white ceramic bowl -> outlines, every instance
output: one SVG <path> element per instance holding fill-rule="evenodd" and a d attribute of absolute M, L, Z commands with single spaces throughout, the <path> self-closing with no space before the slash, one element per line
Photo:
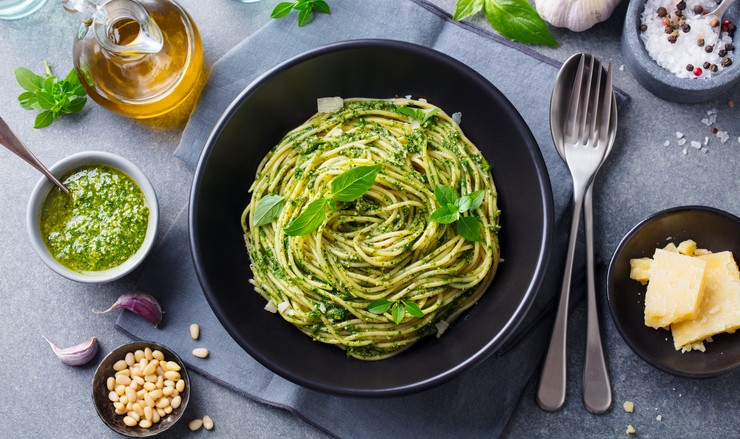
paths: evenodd
<path fill-rule="evenodd" d="M 119 279 L 133 270 L 143 261 L 153 246 L 159 221 L 159 212 L 156 194 L 151 184 L 144 174 L 131 162 L 117 155 L 111 153 L 94 151 L 85 151 L 70 156 L 53 165 L 49 170 L 59 179 L 76 168 L 87 165 L 105 165 L 118 169 L 130 177 L 142 190 L 149 208 L 148 226 L 144 240 L 141 246 L 133 256 L 120 265 L 104 271 L 82 273 L 68 269 L 56 260 L 49 251 L 41 237 L 40 228 L 40 210 L 45 199 L 54 184 L 44 176 L 39 180 L 32 192 L 27 211 L 27 228 L 30 240 L 32 245 L 44 263 L 57 273 L 69 279 L 84 283 L 104 283 Z"/>

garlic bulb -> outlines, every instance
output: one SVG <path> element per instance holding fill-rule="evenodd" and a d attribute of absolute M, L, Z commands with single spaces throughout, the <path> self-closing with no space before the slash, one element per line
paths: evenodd
<path fill-rule="evenodd" d="M 540 16 L 546 21 L 556 27 L 564 27 L 577 32 L 583 31 L 590 28 L 594 25 L 608 19 L 621 0 L 535 0 L 535 7 Z"/>

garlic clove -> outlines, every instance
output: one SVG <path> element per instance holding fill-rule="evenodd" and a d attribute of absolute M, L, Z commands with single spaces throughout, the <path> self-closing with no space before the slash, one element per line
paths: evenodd
<path fill-rule="evenodd" d="M 86 341 L 77 345 L 67 348 L 60 348 L 43 336 L 44 339 L 48 342 L 56 356 L 59 358 L 62 363 L 73 366 L 78 366 L 86 364 L 94 358 L 98 350 L 98 345 L 97 338 L 93 337 Z"/>
<path fill-rule="evenodd" d="M 564 27 L 577 32 L 583 31 L 590 28 L 596 24 L 604 21 L 610 17 L 620 0 L 535 0 L 535 7 L 540 16 L 546 21 L 556 27 Z"/>
<path fill-rule="evenodd" d="M 163 311 L 158 301 L 151 295 L 147 293 L 139 291 L 134 291 L 122 294 L 113 305 L 105 311 L 95 312 L 97 314 L 101 314 L 106 313 L 118 308 L 124 308 L 140 316 L 152 324 L 156 327 L 161 322 Z"/>

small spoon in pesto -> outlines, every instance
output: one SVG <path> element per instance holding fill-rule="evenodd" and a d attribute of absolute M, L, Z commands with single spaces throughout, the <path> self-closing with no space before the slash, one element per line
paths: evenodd
<path fill-rule="evenodd" d="M 69 190 L 40 162 L 28 148 L 12 131 L 5 121 L 0 116 L 0 144 L 1 144 L 38 170 L 44 174 L 48 178 L 66 194 L 69 194 Z"/>

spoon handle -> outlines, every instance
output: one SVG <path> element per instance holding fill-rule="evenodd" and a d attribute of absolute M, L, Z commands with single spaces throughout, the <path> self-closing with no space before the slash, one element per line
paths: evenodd
<path fill-rule="evenodd" d="M 559 410 L 564 403 L 566 392 L 566 343 L 569 297 L 576 242 L 585 189 L 582 185 L 574 185 L 573 213 L 563 279 L 556 317 L 546 358 L 541 373 L 537 391 L 537 403 L 542 409 L 550 412 Z"/>
<path fill-rule="evenodd" d="M 612 402 L 612 396 L 609 376 L 605 360 L 599 326 L 595 289 L 593 226 L 593 214 L 592 191 L 593 185 L 590 185 L 585 196 L 584 207 L 584 217 L 587 263 L 587 335 L 585 355 L 585 362 L 583 376 L 583 403 L 588 411 L 595 414 L 601 414 L 608 410 Z"/>
<path fill-rule="evenodd" d="M 45 167 L 12 131 L 5 121 L 0 116 L 0 143 L 25 161 L 41 172 L 65 193 L 69 195 L 69 190 Z"/>

